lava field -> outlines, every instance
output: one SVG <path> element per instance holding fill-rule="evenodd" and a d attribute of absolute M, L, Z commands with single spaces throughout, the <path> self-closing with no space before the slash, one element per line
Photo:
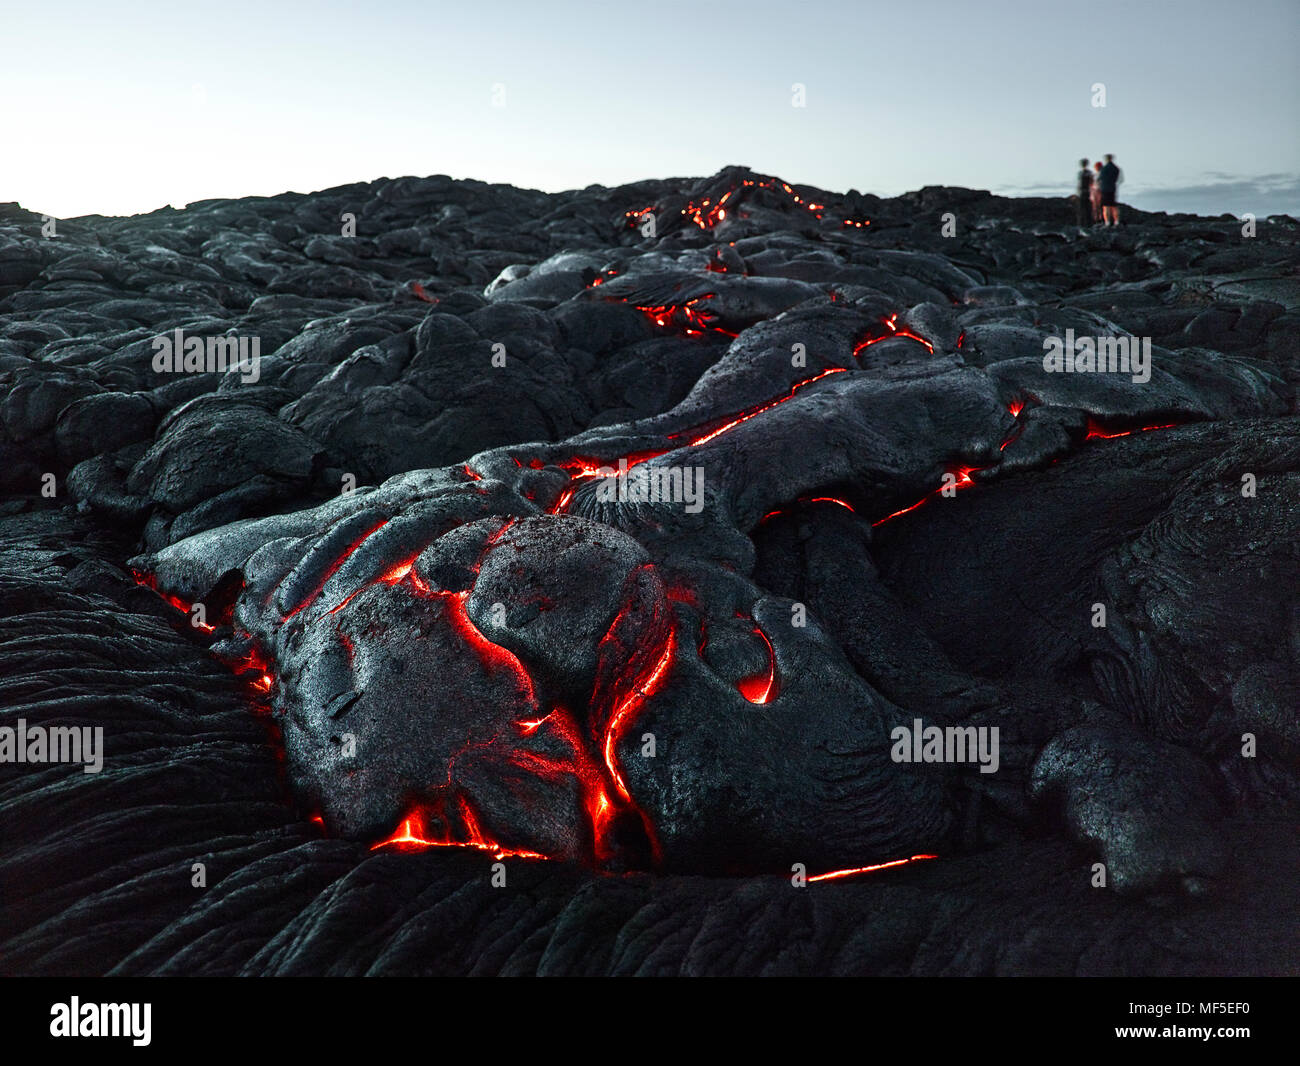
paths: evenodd
<path fill-rule="evenodd" d="M 1300 968 L 1300 594 L 1300 223 L 1144 213 L 1125 207 L 1121 228 L 1078 230 L 1068 201 L 933 186 L 892 199 L 815 189 L 732 166 L 715 175 L 550 194 L 435 175 L 57 223 L 0 203 L 0 723 L 13 733 L 102 727 L 102 768 L 0 753 L 0 970 L 30 975 L 583 974 L 1269 974 Z M 965 759 L 922 743 L 930 732 L 970 740 Z M 1117 339 L 1133 364 L 1097 370 Z M 1073 367 L 1045 362 L 1060 337 Z"/>

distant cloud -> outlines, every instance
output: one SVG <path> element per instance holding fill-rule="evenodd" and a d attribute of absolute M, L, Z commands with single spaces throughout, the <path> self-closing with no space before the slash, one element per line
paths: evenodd
<path fill-rule="evenodd" d="M 1178 187 L 1136 187 L 1128 196 L 1129 202 L 1140 209 L 1203 214 L 1220 214 L 1226 212 L 1239 216 L 1248 212 L 1260 218 L 1283 213 L 1300 219 L 1300 177 L 1279 174 L 1252 178 L 1222 176 L 1220 180 Z"/>
<path fill-rule="evenodd" d="M 1122 201 L 1142 210 L 1209 215 L 1253 213 L 1259 219 L 1278 213 L 1300 218 L 1300 177 L 1292 174 L 1276 173 L 1250 177 L 1205 171 L 1201 183 L 1181 186 L 1121 185 L 1120 196 Z M 1072 180 L 1000 188 L 992 191 L 1005 195 L 1051 196 L 1072 194 Z"/>

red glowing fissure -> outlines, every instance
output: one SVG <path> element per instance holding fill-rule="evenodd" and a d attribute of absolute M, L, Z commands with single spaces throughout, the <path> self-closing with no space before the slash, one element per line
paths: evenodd
<path fill-rule="evenodd" d="M 810 503 L 825 502 L 835 504 L 852 512 L 856 512 L 851 504 L 842 499 L 834 497 L 813 497 L 805 501 Z"/>
<path fill-rule="evenodd" d="M 630 690 L 616 703 L 604 731 L 603 752 L 605 765 L 619 795 L 625 803 L 632 804 L 632 799 L 617 763 L 616 747 L 644 704 L 660 686 L 672 663 L 676 648 L 675 630 L 670 626 L 666 639 L 655 662 L 630 686 Z"/>
<path fill-rule="evenodd" d="M 255 645 L 250 644 L 247 651 L 235 657 L 225 657 L 221 659 L 234 675 L 244 680 L 257 694 L 264 695 L 270 692 L 274 686 L 274 677 L 271 671 L 271 666 Z M 155 575 L 132 569 L 131 574 L 136 583 L 152 591 L 171 606 L 189 618 L 193 627 L 207 634 L 216 632 L 216 626 L 205 623 L 196 623 L 190 615 L 195 604 L 189 603 L 177 596 L 163 593 L 158 589 Z M 223 611 L 218 621 L 223 625 L 231 625 L 233 621 L 233 600 Z M 247 639 L 249 634 L 240 634 Z M 264 705 L 258 705 L 264 712 Z"/>
<path fill-rule="evenodd" d="M 917 862 L 927 860 L 937 859 L 938 855 L 928 854 L 920 854 L 905 858 L 893 860 L 862 867 L 837 870 L 807 877 L 808 883 L 827 881 L 868 874 Z"/>
<path fill-rule="evenodd" d="M 917 509 L 935 495 L 943 492 L 945 488 L 962 489 L 976 484 L 968 475 L 989 468 L 981 467 L 960 466 L 949 472 L 957 479 L 951 486 L 945 484 L 911 505 L 873 522 L 873 526 L 878 526 Z M 1176 427 L 1182 423 L 1156 424 L 1115 432 L 1108 432 L 1090 416 L 1088 422 L 1087 440 L 1098 439 L 1112 439 L 1129 436 L 1135 433 Z M 1000 447 L 1002 451 L 1019 438 L 1025 428 L 1020 416 L 1026 407 L 1025 398 L 1017 397 L 1008 405 L 1008 410 L 1017 420 L 1017 426 L 1010 435 L 1001 442 Z"/>
<path fill-rule="evenodd" d="M 1015 427 L 1000 444 L 999 451 L 1004 451 L 1009 446 L 1020 438 L 1026 427 L 1026 422 L 1019 417 L 1028 405 L 1025 398 L 1018 396 L 1011 400 L 1007 407 L 1008 411 L 1016 421 Z M 1039 401 L 1032 394 L 1029 398 L 1037 405 Z"/>
<path fill-rule="evenodd" d="M 914 511 L 936 495 L 942 494 L 946 490 L 954 491 L 965 488 L 971 487 L 976 483 L 971 479 L 970 474 L 986 469 L 986 467 L 974 467 L 961 465 L 947 472 L 954 480 L 945 484 L 934 490 L 913 504 L 873 522 L 873 527 L 886 523 L 900 516 Z"/>
<path fill-rule="evenodd" d="M 446 826 L 448 837 L 435 837 L 428 834 L 425 811 L 417 809 L 403 819 L 392 835 L 370 846 L 372 851 L 388 847 L 421 849 L 437 846 L 471 848 L 491 853 L 497 859 L 514 858 L 547 859 L 545 855 L 531 850 L 508 848 L 486 837 L 483 833 L 468 801 L 461 797 L 459 801 L 461 817 L 466 831 L 466 839 L 450 840 L 450 825 Z"/>
<path fill-rule="evenodd" d="M 283 621 L 287 622 L 315 600 L 328 582 L 354 552 L 371 536 L 386 525 L 388 520 L 386 519 L 375 524 L 345 549 L 343 553 L 334 560 L 312 591 L 297 604 L 289 613 L 284 616 Z"/>
<path fill-rule="evenodd" d="M 762 705 L 769 703 L 777 696 L 777 675 L 775 653 L 770 640 L 761 628 L 754 623 L 753 631 L 764 643 L 768 656 L 768 665 L 765 670 L 737 681 L 736 688 L 747 701 L 753 704 Z"/>
<path fill-rule="evenodd" d="M 898 327 L 897 322 L 898 315 L 895 313 L 884 319 L 882 324 L 886 327 L 886 332 L 862 339 L 853 347 L 853 354 L 856 359 L 863 350 L 882 341 L 903 338 L 911 340 L 921 344 L 933 355 L 935 348 L 930 341 L 908 329 Z"/>
<path fill-rule="evenodd" d="M 1182 423 L 1155 424 L 1137 427 L 1116 432 L 1108 432 L 1105 427 L 1091 417 L 1088 418 L 1086 440 L 1101 439 L 1114 439 L 1129 436 L 1136 433 L 1169 428 L 1176 428 Z"/>
<path fill-rule="evenodd" d="M 801 497 L 796 501 L 800 504 L 823 503 L 830 503 L 841 507 L 855 514 L 855 509 L 848 501 L 835 497 Z M 760 525 L 779 515 L 786 513 L 784 509 L 778 508 L 767 513 L 758 521 Z"/>
<path fill-rule="evenodd" d="M 156 576 L 132 569 L 131 573 L 135 582 L 153 592 L 178 611 L 189 616 L 194 605 L 185 601 L 179 597 L 160 591 L 157 586 Z M 191 617 L 190 621 L 192 626 L 202 632 L 210 634 L 215 632 L 216 626 L 204 622 L 200 622 L 195 618 Z"/>
<path fill-rule="evenodd" d="M 955 478 L 951 484 L 947 483 L 923 497 L 915 503 L 873 522 L 872 526 L 878 526 L 917 509 L 937 494 L 942 494 L 946 488 L 954 490 L 970 487 L 976 484 L 969 475 L 988 468 L 961 465 L 947 472 Z M 1010 402 L 1007 409 L 1017 421 L 1016 428 L 1000 443 L 1000 451 L 1004 451 L 1008 446 L 1020 437 L 1024 430 L 1024 423 L 1018 418 L 1026 405 L 1024 399 L 1017 397 Z"/>
<path fill-rule="evenodd" d="M 790 400 L 801 389 L 833 374 L 846 372 L 846 368 L 830 368 L 819 373 L 810 378 L 794 383 L 786 395 L 762 405 L 738 416 L 710 431 L 691 438 L 686 443 L 692 447 L 698 447 L 715 439 L 734 428 Z"/>
<path fill-rule="evenodd" d="M 560 708 L 556 708 L 543 719 L 518 723 L 523 734 L 531 735 L 543 726 L 548 726 L 563 740 L 573 754 L 571 763 L 558 763 L 549 759 L 551 772 L 570 773 L 579 784 L 583 805 L 591 826 L 594 849 L 597 859 L 606 859 L 613 854 L 613 823 L 619 812 L 627 808 L 619 806 L 609 796 L 610 781 L 582 741 L 576 723 L 568 713 Z M 525 753 L 534 764 L 545 758 Z M 648 826 L 648 820 L 640 810 L 635 811 Z"/>
<path fill-rule="evenodd" d="M 440 599 L 445 605 L 445 618 L 450 627 L 477 655 L 490 674 L 504 671 L 515 676 L 527 700 L 532 703 L 537 702 L 533 679 L 520 659 L 507 649 L 487 639 L 468 616 L 466 604 L 472 590 L 453 592 L 431 590 L 413 571 L 411 561 L 394 568 L 380 578 L 348 596 L 331 614 L 340 610 L 366 588 L 380 583 L 392 586 L 405 582 L 413 593 L 425 598 Z"/>

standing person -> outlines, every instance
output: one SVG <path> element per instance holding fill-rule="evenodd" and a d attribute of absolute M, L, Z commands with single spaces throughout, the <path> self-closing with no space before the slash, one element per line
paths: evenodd
<path fill-rule="evenodd" d="M 1076 200 L 1077 224 L 1081 227 L 1090 226 L 1091 216 L 1092 182 L 1092 173 L 1088 168 L 1090 163 L 1086 158 L 1080 160 L 1080 171 L 1077 178 Z"/>
<path fill-rule="evenodd" d="M 1117 203 L 1117 187 L 1122 179 L 1121 169 L 1114 163 L 1114 154 L 1107 154 L 1105 158 L 1106 162 L 1098 175 L 1098 183 L 1100 187 L 1103 218 L 1107 226 L 1119 226 L 1119 215 Z"/>
<path fill-rule="evenodd" d="M 1103 165 L 1101 161 L 1097 161 L 1094 165 L 1095 173 L 1091 191 L 1092 211 L 1092 218 L 1094 223 L 1102 221 L 1101 196 L 1100 184 L 1096 179 L 1096 175 L 1099 175 Z"/>

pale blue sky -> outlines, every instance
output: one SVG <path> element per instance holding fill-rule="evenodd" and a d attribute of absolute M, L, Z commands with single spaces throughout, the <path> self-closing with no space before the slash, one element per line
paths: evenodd
<path fill-rule="evenodd" d="M 59 216 L 132 213 L 212 197 L 313 190 L 384 176 L 442 173 L 551 190 L 678 175 L 707 175 L 732 162 L 826 188 L 892 195 L 928 184 L 961 185 L 1007 192 L 1068 193 L 1079 156 L 1113 152 L 1126 173 L 1123 199 L 1150 209 L 1300 213 L 1300 0 L 1134 0 L 1124 3 L 1041 0 L 900 0 L 571 2 L 567 0 L 467 2 L 244 0 L 196 5 L 179 0 L 0 2 L 0 90 L 7 105 L 0 127 L 0 198 Z M 1090 106 L 1094 82 L 1106 84 L 1107 108 Z M 806 85 L 806 108 L 791 107 L 792 84 Z M 496 84 L 505 86 L 505 107 L 491 106 Z"/>

